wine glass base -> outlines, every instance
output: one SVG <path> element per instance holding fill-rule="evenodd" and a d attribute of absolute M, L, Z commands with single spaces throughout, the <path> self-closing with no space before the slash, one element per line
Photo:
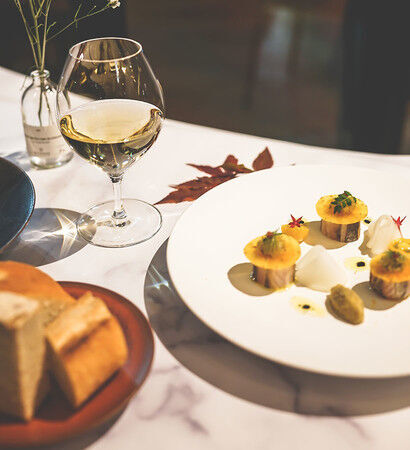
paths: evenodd
<path fill-rule="evenodd" d="M 158 209 L 151 205 L 143 201 L 135 199 L 123 199 L 123 203 L 127 216 L 125 220 L 121 221 L 114 219 L 112 214 L 114 210 L 114 201 L 110 201 L 99 204 L 86 211 L 77 221 L 77 231 L 85 240 L 94 245 L 103 247 L 116 248 L 131 246 L 146 241 L 155 235 L 161 227 L 162 221 L 162 216 Z"/>

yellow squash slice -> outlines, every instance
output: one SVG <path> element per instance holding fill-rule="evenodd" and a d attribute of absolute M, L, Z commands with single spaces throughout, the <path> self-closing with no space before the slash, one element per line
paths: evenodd
<path fill-rule="evenodd" d="M 400 238 L 395 240 L 394 240 L 390 243 L 389 248 L 391 250 L 400 252 L 410 257 L 410 239 L 406 238 Z"/>

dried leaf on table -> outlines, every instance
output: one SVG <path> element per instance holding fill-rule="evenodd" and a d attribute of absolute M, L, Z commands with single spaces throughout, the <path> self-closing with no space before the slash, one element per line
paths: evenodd
<path fill-rule="evenodd" d="M 270 168 L 274 165 L 273 159 L 269 150 L 267 146 L 262 153 L 260 153 L 253 162 L 252 166 L 255 172 L 256 171 L 262 170 L 265 169 Z"/>
<path fill-rule="evenodd" d="M 207 190 L 213 187 L 235 177 L 234 175 L 229 174 L 225 174 L 220 176 L 214 177 L 199 177 L 195 179 L 187 181 L 177 185 L 170 185 L 171 188 L 176 189 L 183 189 L 185 188 L 193 190 L 201 189 L 205 189 Z"/>
<path fill-rule="evenodd" d="M 178 185 L 169 186 L 176 190 L 172 192 L 163 199 L 155 204 L 172 203 L 178 203 L 186 201 L 192 201 L 198 198 L 206 192 L 214 187 L 227 181 L 231 179 L 235 178 L 235 175 L 225 175 L 217 177 L 202 177 L 182 183 Z"/>
<path fill-rule="evenodd" d="M 238 160 L 235 156 L 231 155 L 228 155 L 223 164 L 222 165 L 222 166 L 226 164 L 230 164 L 236 165 L 238 164 Z"/>
<path fill-rule="evenodd" d="M 194 192 L 200 192 L 198 191 L 193 191 L 189 189 L 181 189 L 173 191 L 161 200 L 155 204 L 174 203 L 179 203 L 187 201 L 192 201 L 198 198 L 193 195 Z"/>
<path fill-rule="evenodd" d="M 223 169 L 227 172 L 234 173 L 248 173 L 252 172 L 252 170 L 247 168 L 242 164 L 238 165 L 238 164 L 225 163 L 222 165 Z"/>
<path fill-rule="evenodd" d="M 221 167 L 221 166 L 214 167 L 207 165 L 200 165 L 192 164 L 188 163 L 187 165 L 195 168 L 210 175 L 215 176 L 222 175 L 224 172 Z"/>
<path fill-rule="evenodd" d="M 239 174 L 254 172 L 242 164 L 239 164 L 237 158 L 232 155 L 228 155 L 223 164 L 215 167 L 207 165 L 198 165 L 190 163 L 188 165 L 210 175 L 196 178 L 182 183 L 169 186 L 175 190 L 155 204 L 174 203 L 178 203 L 188 201 L 192 201 L 198 198 L 206 192 L 216 186 L 234 178 Z M 267 147 L 253 162 L 254 171 L 272 167 L 273 163 L 273 159 Z"/>

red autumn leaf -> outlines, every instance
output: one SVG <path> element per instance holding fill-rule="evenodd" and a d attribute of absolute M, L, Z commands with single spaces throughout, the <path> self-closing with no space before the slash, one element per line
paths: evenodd
<path fill-rule="evenodd" d="M 229 173 L 248 173 L 252 172 L 252 170 L 247 168 L 242 164 L 238 165 L 239 164 L 235 164 L 227 163 L 225 162 L 222 166 L 225 171 Z"/>
<path fill-rule="evenodd" d="M 178 203 L 186 201 L 191 201 L 196 199 L 212 188 L 229 180 L 235 178 L 235 175 L 225 175 L 217 177 L 202 177 L 177 185 L 170 186 L 176 190 L 172 192 L 167 196 L 155 204 L 172 203 Z"/>
<path fill-rule="evenodd" d="M 193 189 L 201 189 L 209 186 L 213 187 L 226 181 L 233 178 L 234 176 L 230 174 L 224 174 L 217 177 L 199 177 L 195 179 L 175 185 L 170 185 L 171 188 L 176 189 L 184 188 Z"/>
<path fill-rule="evenodd" d="M 253 162 L 252 166 L 255 171 L 263 170 L 264 169 L 270 168 L 274 165 L 273 159 L 269 150 L 267 146 L 255 159 Z"/>
<path fill-rule="evenodd" d="M 234 178 L 239 174 L 252 172 L 252 170 L 239 163 L 237 158 L 233 155 L 229 155 L 221 166 L 214 167 L 206 165 L 187 164 L 197 169 L 210 175 L 196 178 L 179 184 L 169 186 L 175 190 L 155 204 L 176 203 L 195 200 L 209 190 L 216 186 Z M 273 163 L 273 159 L 267 147 L 253 162 L 254 171 L 272 167 Z"/>
<path fill-rule="evenodd" d="M 247 168 L 242 164 L 238 164 L 238 159 L 232 155 L 228 155 L 224 162 L 220 167 L 222 167 L 226 172 L 231 173 L 247 173 L 252 172 L 252 170 Z"/>
<path fill-rule="evenodd" d="M 223 174 L 223 170 L 222 170 L 221 166 L 214 167 L 207 165 L 200 165 L 192 164 L 188 163 L 187 165 L 195 168 L 210 175 L 214 176 L 218 176 Z"/>
<path fill-rule="evenodd" d="M 161 200 L 156 203 L 157 204 L 174 203 L 180 203 L 186 201 L 192 201 L 199 197 L 197 197 L 193 193 L 197 192 L 189 189 L 179 189 L 174 191 L 173 191 Z"/>
<path fill-rule="evenodd" d="M 222 163 L 222 167 L 226 164 L 232 165 L 230 164 L 237 165 L 238 163 L 238 159 L 232 155 L 228 155 L 223 164 Z"/>

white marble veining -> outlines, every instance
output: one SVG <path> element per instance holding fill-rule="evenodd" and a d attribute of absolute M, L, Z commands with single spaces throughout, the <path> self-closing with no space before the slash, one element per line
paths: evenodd
<path fill-rule="evenodd" d="M 156 334 L 156 353 L 152 371 L 145 384 L 118 419 L 101 430 L 57 447 L 61 449 L 83 448 L 98 449 L 193 449 L 198 450 L 333 449 L 399 450 L 410 448 L 410 377 L 398 379 L 364 380 L 329 377 L 288 368 L 262 359 L 234 346 L 208 329 L 188 310 L 172 288 L 165 261 L 166 241 L 177 219 L 189 204 L 159 206 L 165 220 L 161 231 L 148 242 L 124 249 L 107 249 L 86 245 L 74 235 L 73 222 L 78 214 L 98 202 L 111 197 L 109 182 L 103 174 L 77 157 L 65 167 L 42 172 L 30 169 L 27 163 L 19 109 L 20 89 L 23 77 L 0 68 L 0 153 L 27 169 L 37 192 L 36 212 L 21 238 L 3 256 L 37 265 L 56 279 L 88 282 L 112 289 L 127 297 L 146 313 Z M 364 154 L 311 147 L 167 121 L 156 145 L 141 161 L 131 168 L 125 178 L 124 194 L 151 202 L 156 202 L 169 192 L 168 185 L 189 179 L 199 174 L 195 169 L 185 166 L 187 162 L 218 164 L 231 152 L 247 165 L 267 145 L 270 149 L 277 165 L 309 163 L 352 164 L 410 173 L 410 157 Z"/>

